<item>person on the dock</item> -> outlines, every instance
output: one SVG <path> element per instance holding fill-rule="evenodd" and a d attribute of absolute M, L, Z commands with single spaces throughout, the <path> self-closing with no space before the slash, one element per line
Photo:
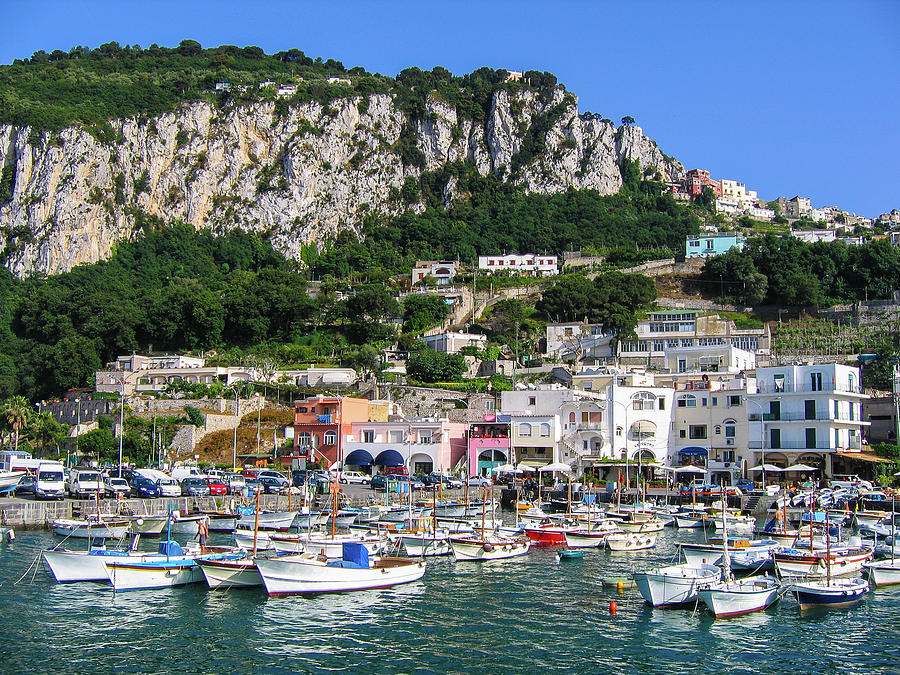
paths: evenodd
<path fill-rule="evenodd" d="M 207 520 L 208 519 L 204 518 L 199 521 L 198 530 L 198 535 L 201 551 L 205 549 L 209 532 Z"/>

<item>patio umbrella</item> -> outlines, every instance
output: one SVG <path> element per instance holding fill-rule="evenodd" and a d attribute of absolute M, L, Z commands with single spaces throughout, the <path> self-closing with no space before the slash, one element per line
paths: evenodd
<path fill-rule="evenodd" d="M 708 473 L 706 469 L 694 466 L 682 466 L 684 467 L 679 467 L 673 470 L 676 473 L 685 473 L 704 474 Z"/>
<path fill-rule="evenodd" d="M 508 472 L 512 473 L 517 471 L 517 468 L 513 465 L 508 463 L 501 465 L 497 466 L 491 469 L 491 472 L 501 473 L 502 472 Z"/>
<path fill-rule="evenodd" d="M 525 472 L 535 472 L 537 471 L 536 467 L 531 466 L 524 463 L 524 462 L 520 462 L 516 468 L 520 471 Z"/>
<path fill-rule="evenodd" d="M 819 469 L 815 467 L 804 464 L 796 464 L 787 467 L 782 471 L 800 471 L 804 472 L 809 471 L 818 471 Z"/>
<path fill-rule="evenodd" d="M 556 471 L 570 473 L 572 469 L 569 465 L 561 462 L 557 462 L 550 464 L 541 467 L 537 470 L 541 472 Z"/>
<path fill-rule="evenodd" d="M 769 464 L 765 464 L 749 468 L 748 471 L 778 472 L 781 472 L 785 470 L 773 465 Z"/>

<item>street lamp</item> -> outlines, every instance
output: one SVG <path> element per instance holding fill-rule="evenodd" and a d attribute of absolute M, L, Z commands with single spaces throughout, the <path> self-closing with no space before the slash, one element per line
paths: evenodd
<path fill-rule="evenodd" d="M 122 473 L 123 451 L 124 421 L 124 407 L 125 385 L 125 374 L 123 370 L 121 384 L 120 407 L 119 433 L 118 462 L 118 477 L 121 478 Z"/>
<path fill-rule="evenodd" d="M 78 462 L 78 438 L 80 431 L 80 397 L 75 399 L 77 410 L 77 414 L 75 432 L 75 461 Z"/>
<path fill-rule="evenodd" d="M 237 430 L 240 419 L 240 408 L 239 389 L 237 385 L 227 387 L 234 392 L 235 398 L 235 421 L 233 433 L 233 471 L 236 471 L 236 457 L 237 435 Z"/>

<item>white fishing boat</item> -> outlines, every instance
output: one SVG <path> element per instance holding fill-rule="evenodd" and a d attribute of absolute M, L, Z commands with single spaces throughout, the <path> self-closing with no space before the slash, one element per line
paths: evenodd
<path fill-rule="evenodd" d="M 875 588 L 891 585 L 900 584 L 900 558 L 864 563 L 864 567 L 868 572 L 871 583 Z"/>
<path fill-rule="evenodd" d="M 606 538 L 606 544 L 611 551 L 634 551 L 652 548 L 656 545 L 657 538 L 657 534 L 653 533 L 647 534 L 631 532 L 617 534 L 609 534 Z"/>
<path fill-rule="evenodd" d="M 724 538 L 712 538 L 705 543 L 678 543 L 678 547 L 686 563 L 693 565 L 702 564 L 708 564 L 713 565 L 718 563 L 722 560 L 724 552 Z M 733 562 L 736 555 L 753 552 L 765 552 L 764 558 L 770 558 L 772 550 L 783 550 L 782 546 L 773 540 L 761 540 L 736 537 L 728 537 L 728 547 Z"/>
<path fill-rule="evenodd" d="M 698 591 L 699 597 L 717 618 L 733 617 L 765 609 L 778 599 L 780 585 L 777 579 L 766 575 L 752 576 L 737 580 L 733 576 L 731 566 L 730 542 L 727 533 L 728 519 L 725 519 L 725 534 L 722 540 L 723 580 L 721 584 L 713 584 Z"/>
<path fill-rule="evenodd" d="M 752 516 L 748 516 L 727 514 L 727 516 L 718 515 L 711 518 L 710 520 L 715 530 L 722 530 L 726 529 L 726 518 L 727 520 L 727 529 L 734 531 L 741 531 L 752 532 L 757 521 Z"/>
<path fill-rule="evenodd" d="M 103 519 L 90 518 L 86 519 L 62 519 L 54 520 L 52 524 L 55 533 L 60 536 L 76 538 L 111 539 L 118 539 L 124 536 L 129 530 L 131 523 L 129 519 Z"/>
<path fill-rule="evenodd" d="M 450 555 L 454 552 L 450 542 L 451 533 L 446 531 L 439 533 L 407 534 L 401 535 L 401 542 L 406 553 L 409 557 L 434 556 Z"/>
<path fill-rule="evenodd" d="M 278 553 L 299 553 L 304 552 L 321 555 L 331 559 L 340 558 L 343 554 L 343 546 L 347 543 L 363 544 L 371 555 L 379 554 L 387 540 L 379 536 L 362 536 L 352 533 L 350 534 L 338 534 L 331 536 L 323 534 L 311 535 L 272 534 L 269 539 L 271 548 Z"/>
<path fill-rule="evenodd" d="M 156 515 L 151 515 L 133 516 L 130 520 L 129 533 L 133 535 L 139 535 L 147 537 L 152 537 L 159 536 L 165 528 L 168 521 L 168 514 L 158 514 Z"/>
<path fill-rule="evenodd" d="M 566 545 L 570 548 L 582 548 L 603 547 L 608 536 L 615 534 L 622 534 L 622 530 L 618 528 L 619 523 L 613 519 L 604 519 L 597 522 L 588 523 L 583 527 L 565 533 Z"/>
<path fill-rule="evenodd" d="M 293 525 L 294 521 L 298 514 L 292 511 L 281 511 L 273 512 L 263 511 L 258 514 L 258 528 L 268 530 L 287 530 Z M 251 509 L 251 513 L 241 513 L 236 523 L 236 528 L 248 529 L 252 529 L 257 526 L 257 516 Z M 322 523 L 327 518 L 327 514 L 322 514 Z"/>
<path fill-rule="evenodd" d="M 15 489 L 21 478 L 25 475 L 25 471 L 10 471 L 6 472 L 0 472 L 0 493 L 9 492 Z"/>
<path fill-rule="evenodd" d="M 652 569 L 645 572 L 637 572 L 632 576 L 644 600 L 658 609 L 677 606 L 695 600 L 701 589 L 721 582 L 721 571 L 717 566 L 703 564 L 694 566 L 682 564 Z"/>
<path fill-rule="evenodd" d="M 814 550 L 804 549 L 788 549 L 774 553 L 775 566 L 782 577 L 812 576 L 821 577 L 827 574 L 834 576 L 845 576 L 858 573 L 863 569 L 863 564 L 872 558 L 874 549 L 867 547 L 839 547 L 826 551 L 819 549 Z"/>
<path fill-rule="evenodd" d="M 234 534 L 235 546 L 248 550 L 253 550 L 254 546 L 259 550 L 267 550 L 273 548 L 269 537 L 277 533 L 273 531 L 259 531 L 255 533 L 253 529 L 237 529 Z"/>
<path fill-rule="evenodd" d="M 344 528 L 348 527 L 356 521 L 357 516 L 357 512 L 346 510 L 340 510 L 334 515 L 330 512 L 324 512 L 326 519 L 326 525 L 331 525 L 334 520 L 334 526 Z"/>
<path fill-rule="evenodd" d="M 681 529 L 699 528 L 704 527 L 704 523 L 709 519 L 709 515 L 705 513 L 695 512 L 688 512 L 684 513 L 675 513 L 674 518 L 675 526 Z"/>
<path fill-rule="evenodd" d="M 477 561 L 513 558 L 527 554 L 530 548 L 531 543 L 529 539 L 524 537 L 514 538 L 509 538 L 496 535 L 466 538 L 458 537 L 452 537 L 450 541 L 455 561 Z"/>
<path fill-rule="evenodd" d="M 210 532 L 219 532 L 230 533 L 235 531 L 236 527 L 237 515 L 233 513 L 213 511 L 203 511 L 202 514 L 208 518 L 208 528 Z"/>
<path fill-rule="evenodd" d="M 805 582 L 793 584 L 790 589 L 795 594 L 801 610 L 817 607 L 826 607 L 837 608 L 851 606 L 861 601 L 869 588 L 868 582 L 861 578 L 840 578 Z"/>
<path fill-rule="evenodd" d="M 239 588 L 261 586 L 263 582 L 256 565 L 255 560 L 251 557 L 244 557 L 239 559 L 219 559 L 203 558 L 197 559 L 197 564 L 210 589 L 220 589 Z"/>
<path fill-rule="evenodd" d="M 383 558 L 370 560 L 366 548 L 360 544 L 347 543 L 341 559 L 328 562 L 313 554 L 305 553 L 269 559 L 257 558 L 256 563 L 267 592 L 270 596 L 336 592 L 384 588 L 418 580 L 424 575 L 426 566 L 425 561 L 406 558 Z"/>
<path fill-rule="evenodd" d="M 324 526 L 328 520 L 328 514 L 324 512 L 306 509 L 296 513 L 290 525 L 299 530 L 312 530 L 320 526 Z M 359 512 L 356 512 L 355 520 L 359 520 Z"/>
<path fill-rule="evenodd" d="M 654 516 L 649 518 L 629 521 L 630 520 L 623 520 L 619 523 L 619 527 L 626 532 L 647 534 L 662 531 L 664 527 L 662 520 Z"/>
<path fill-rule="evenodd" d="M 107 576 L 115 591 L 161 588 L 181 585 L 203 581 L 204 577 L 197 563 L 197 558 L 222 559 L 240 559 L 244 553 L 214 553 L 200 555 L 188 554 L 175 542 L 160 542 L 160 556 L 154 559 L 139 561 L 106 561 Z"/>
<path fill-rule="evenodd" d="M 180 539 L 191 539 L 198 535 L 200 522 L 205 520 L 208 524 L 209 519 L 206 515 L 198 513 L 188 514 L 182 514 L 176 510 L 172 512 L 172 518 L 169 532 L 171 536 Z"/>

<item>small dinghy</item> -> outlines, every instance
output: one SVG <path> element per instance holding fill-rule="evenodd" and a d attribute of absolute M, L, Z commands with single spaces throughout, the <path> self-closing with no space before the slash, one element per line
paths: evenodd
<path fill-rule="evenodd" d="M 557 561 L 568 560 L 576 560 L 584 558 L 584 550 L 561 550 L 556 553 Z"/>

